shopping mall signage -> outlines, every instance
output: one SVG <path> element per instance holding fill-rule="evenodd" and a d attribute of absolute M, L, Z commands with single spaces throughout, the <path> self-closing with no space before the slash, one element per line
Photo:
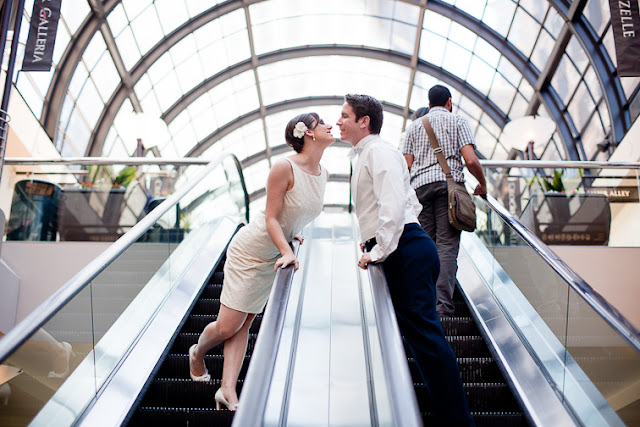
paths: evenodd
<path fill-rule="evenodd" d="M 22 67 L 22 71 L 49 71 L 51 68 L 55 41 L 60 13 L 60 6 L 61 0 L 35 0 L 34 2 L 29 32 Z"/>
<path fill-rule="evenodd" d="M 609 0 L 615 47 L 616 51 L 617 67 L 619 76 L 624 77 L 640 76 L 640 16 L 638 0 Z"/>

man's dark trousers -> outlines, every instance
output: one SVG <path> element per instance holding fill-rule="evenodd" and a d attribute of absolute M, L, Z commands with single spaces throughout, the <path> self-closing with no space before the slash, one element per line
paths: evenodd
<path fill-rule="evenodd" d="M 469 411 L 455 355 L 446 339 L 435 309 L 435 288 L 439 270 L 439 261 L 436 247 L 433 241 L 417 223 L 406 224 L 397 249 L 382 263 L 400 329 L 416 362 L 430 397 L 432 409 L 436 416 L 436 425 L 449 426 L 472 426 L 474 423 Z M 367 250 L 371 249 L 373 243 L 368 245 Z"/>
<path fill-rule="evenodd" d="M 436 289 L 437 300 L 436 312 L 450 316 L 454 315 L 453 294 L 456 282 L 457 267 L 457 259 L 459 250 L 461 231 L 450 225 L 448 218 L 448 195 L 447 184 L 444 180 L 424 185 L 416 189 L 416 195 L 423 208 L 418 217 L 420 224 L 427 233 L 435 242 L 440 260 L 441 267 Z"/>

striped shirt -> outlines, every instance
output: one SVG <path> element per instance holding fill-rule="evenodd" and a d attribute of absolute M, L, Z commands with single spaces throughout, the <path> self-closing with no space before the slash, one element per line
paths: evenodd
<path fill-rule="evenodd" d="M 433 128 L 451 171 L 454 181 L 463 183 L 464 181 L 462 157 L 460 151 L 463 146 L 470 144 L 476 147 L 469 123 L 464 117 L 451 113 L 443 107 L 432 107 L 427 116 Z M 439 163 L 432 149 L 421 119 L 417 119 L 409 127 L 406 132 L 406 136 L 402 150 L 403 154 L 413 155 L 414 160 L 410 171 L 412 188 L 416 189 L 427 184 L 439 181 L 447 181 Z"/>

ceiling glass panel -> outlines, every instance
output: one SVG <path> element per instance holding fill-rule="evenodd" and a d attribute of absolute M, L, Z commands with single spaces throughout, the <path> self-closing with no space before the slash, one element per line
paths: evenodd
<path fill-rule="evenodd" d="M 609 3 L 601 0 L 589 0 L 583 12 L 583 13 L 597 34 L 601 36 L 609 23 L 610 19 L 610 10 Z"/>
<path fill-rule="evenodd" d="M 155 0 L 154 3 L 161 27 L 165 35 L 167 35 L 189 19 L 189 14 L 182 0 Z"/>
<path fill-rule="evenodd" d="M 100 94 L 103 101 L 107 101 L 120 82 L 120 77 L 111 56 L 105 53 L 92 71 L 92 76 L 94 81 L 98 82 L 96 86 Z"/>
<path fill-rule="evenodd" d="M 549 9 L 549 1 L 531 0 L 519 0 L 519 6 L 525 10 L 539 23 L 544 22 L 545 17 L 548 9 Z"/>
<path fill-rule="evenodd" d="M 320 56 L 294 59 L 267 65 L 258 68 L 259 76 L 264 103 L 269 105 L 289 99 L 294 99 L 315 96 L 341 96 L 347 93 L 369 93 L 378 98 L 400 105 L 405 105 L 407 94 L 406 90 L 408 83 L 410 72 L 408 68 L 389 62 L 371 60 L 358 57 Z"/>
<path fill-rule="evenodd" d="M 129 70 L 167 35 L 196 16 L 223 3 L 238 8 L 200 27 L 168 49 L 135 84 L 136 108 L 155 115 L 165 113 L 179 99 L 211 77 L 240 63 L 248 64 L 251 59 L 246 10 L 250 13 L 255 51 L 259 55 L 289 48 L 304 50 L 306 46 L 338 44 L 396 52 L 411 58 L 416 46 L 416 29 L 421 9 L 417 1 L 376 0 L 305 2 L 297 0 L 270 0 L 251 4 L 222 1 L 182 0 L 126 0 L 114 8 L 105 21 L 110 31 L 96 31 L 68 85 L 69 91 L 59 111 L 62 139 L 55 144 L 64 154 L 83 155 L 96 122 L 121 79 L 103 37 L 114 36 L 117 53 Z M 234 126 L 239 117 L 249 114 L 256 118 L 213 144 L 205 155 L 222 150 L 235 150 L 242 159 L 264 152 L 268 140 L 271 148 L 282 147 L 284 126 L 295 110 L 260 118 L 259 94 L 267 106 L 294 99 L 302 100 L 317 97 L 340 97 L 348 92 L 368 93 L 402 110 L 409 96 L 411 111 L 427 104 L 427 90 L 439 80 L 418 70 L 412 82 L 410 68 L 381 60 L 350 55 L 291 58 L 257 68 L 258 82 L 252 69 L 230 78 L 183 107 L 170 125 L 170 136 L 158 146 L 163 156 L 182 156 L 223 127 Z M 510 119 L 525 115 L 536 92 L 520 73 L 496 48 L 452 20 L 426 9 L 423 29 L 419 35 L 419 58 L 466 81 L 480 93 L 488 96 Z M 544 68 L 565 21 L 548 1 L 526 0 L 442 0 L 487 25 L 524 53 L 540 71 Z M 588 153 L 599 138 L 610 133 L 609 116 L 600 81 L 583 48 L 573 37 L 550 83 L 567 106 L 568 121 L 576 126 Z M 502 129 L 477 105 L 453 88 L 454 111 L 468 118 L 483 155 L 504 158 L 509 148 L 495 141 Z M 63 2 L 53 67 L 62 59 L 67 45 L 91 12 L 91 2 Z M 43 101 L 54 73 L 18 73 L 16 86 L 37 116 L 41 114 Z M 604 33 L 603 43 L 613 62 L 615 57 L 606 1 L 587 0 L 584 14 L 599 35 Z M 135 143 L 123 141 L 114 126 L 103 143 L 105 153 L 122 155 L 133 151 Z M 382 136 L 396 145 L 405 118 L 386 112 Z M 344 148 L 332 147 L 327 152 L 328 168 L 334 173 L 345 174 Z M 327 122 L 334 123 L 341 107 L 336 105 L 309 108 L 322 114 Z M 264 174 L 256 183 L 256 188 L 263 186 L 269 163 L 266 158 L 253 166 L 255 175 Z M 543 153 L 549 158 L 566 156 L 557 138 Z M 623 78 L 622 85 L 627 97 L 637 90 L 639 79 Z M 128 99 L 121 107 L 117 117 L 134 109 Z M 19 36 L 23 47 L 27 37 L 24 29 Z M 27 15 L 34 4 L 28 0 Z M 540 112 L 548 115 L 544 105 Z"/>
<path fill-rule="evenodd" d="M 477 19 L 481 19 L 486 6 L 487 2 L 486 0 L 456 0 L 454 1 L 447 1 L 460 9 L 471 15 Z"/>
<path fill-rule="evenodd" d="M 504 37 L 506 37 L 510 28 L 516 8 L 516 4 L 511 0 L 487 0 L 485 11 L 483 15 L 482 20 L 488 27 L 494 30 Z"/>
<path fill-rule="evenodd" d="M 77 106 L 82 112 L 85 119 L 90 128 L 94 128 L 100 115 L 104 104 L 100 97 L 99 93 L 94 84 L 93 80 L 89 79 L 85 85 L 76 102 Z"/>
<path fill-rule="evenodd" d="M 436 66 L 442 66 L 442 62 L 445 56 L 447 40 L 445 37 L 433 33 L 429 31 L 422 31 L 419 52 L 419 57 L 425 61 Z"/>
<path fill-rule="evenodd" d="M 140 51 L 131 28 L 127 25 L 115 39 L 118 48 L 126 68 L 131 70 L 133 67 L 141 57 Z"/>
<path fill-rule="evenodd" d="M 571 115 L 573 121 L 579 132 L 581 132 L 595 108 L 595 104 L 588 91 L 584 82 L 579 85 L 577 90 L 568 107 L 568 110 Z"/>
<path fill-rule="evenodd" d="M 581 136 L 581 141 L 588 159 L 592 159 L 597 156 L 598 153 L 597 144 L 603 141 L 606 137 L 598 114 L 595 114 L 591 119 L 588 125 Z"/>
<path fill-rule="evenodd" d="M 544 22 L 544 27 L 553 37 L 555 40 L 559 36 L 560 32 L 565 24 L 565 22 L 561 15 L 553 8 L 549 8 L 546 18 Z"/>
<path fill-rule="evenodd" d="M 542 30 L 540 33 L 535 45 L 534 49 L 531 55 L 531 60 L 538 70 L 544 70 L 545 67 L 549 59 L 549 55 L 553 50 L 555 44 L 555 40 L 546 30 Z"/>
<path fill-rule="evenodd" d="M 114 36 L 119 35 L 128 25 L 129 21 L 123 7 L 119 3 L 112 11 L 107 17 L 107 21 L 110 28 Z"/>
<path fill-rule="evenodd" d="M 567 55 L 564 54 L 556 72 L 552 78 L 551 83 L 566 105 L 573 94 L 577 85 L 580 81 L 580 75 L 573 64 L 568 58 Z"/>
<path fill-rule="evenodd" d="M 487 95 L 491 86 L 496 70 L 488 64 L 478 57 L 474 55 L 470 64 L 470 70 L 474 70 L 467 75 L 467 82 L 484 94 Z"/>
<path fill-rule="evenodd" d="M 461 79 L 465 79 L 467 75 L 471 58 L 471 52 L 457 44 L 450 41 L 448 41 L 445 48 L 447 53 L 445 56 L 442 67 L 456 76 L 460 77 Z"/>
<path fill-rule="evenodd" d="M 586 68 L 589 64 L 589 59 L 586 54 L 584 50 L 576 37 L 571 37 L 568 45 L 566 49 L 567 54 L 574 64 L 579 73 L 583 73 Z"/>
<path fill-rule="evenodd" d="M 78 29 L 91 10 L 87 2 L 79 1 L 62 1 L 60 4 L 60 13 L 65 26 L 69 33 L 74 34 Z M 25 10 L 31 12 L 33 9 L 33 0 L 25 1 Z"/>
<path fill-rule="evenodd" d="M 144 54 L 150 50 L 164 35 L 162 28 L 159 21 L 159 17 L 154 7 L 147 7 L 144 11 L 131 21 L 131 28 L 141 52 Z"/>
<path fill-rule="evenodd" d="M 522 52 L 525 56 L 529 57 L 532 51 L 539 32 L 540 25 L 522 8 L 517 8 L 512 25 L 508 35 L 507 39 Z"/>
<path fill-rule="evenodd" d="M 489 93 L 489 97 L 501 110 L 505 111 L 509 111 L 513 99 L 515 95 L 516 89 L 500 74 L 496 74 Z"/>

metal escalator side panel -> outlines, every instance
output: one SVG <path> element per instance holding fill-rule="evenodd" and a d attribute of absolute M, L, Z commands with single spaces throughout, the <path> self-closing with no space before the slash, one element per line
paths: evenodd
<path fill-rule="evenodd" d="M 531 305 L 493 254 L 475 234 L 463 233 L 459 263 L 458 278 L 463 295 L 489 347 L 533 425 L 563 425 L 556 418 L 577 425 L 594 422 L 598 425 L 624 425 L 577 364 L 573 363 L 571 356 L 550 328 Z M 537 273 L 543 274 L 542 269 L 536 268 Z"/>
<path fill-rule="evenodd" d="M 237 224 L 226 218 L 222 218 L 217 222 L 211 224 L 211 228 L 204 227 L 199 231 L 204 237 L 201 245 L 169 292 L 162 300 L 155 303 L 143 294 L 134 300 L 125 313 L 135 316 L 137 311 L 145 310 L 151 304 L 154 311 L 153 315 L 140 331 L 136 331 L 135 341 L 122 358 L 113 372 L 104 372 L 104 385 L 96 396 L 82 396 L 83 400 L 90 399 L 88 408 L 79 405 L 76 410 L 70 412 L 71 402 L 80 401 L 77 390 L 92 377 L 80 373 L 93 370 L 93 353 L 83 361 L 77 369 L 80 374 L 71 376 L 37 416 L 31 425 L 51 425 L 51 420 L 62 415 L 68 417 L 68 423 L 57 423 L 57 425 L 121 425 L 140 394 L 177 330 L 188 313 L 215 265 L 221 258 L 230 240 L 237 228 Z M 103 359 L 109 359 L 109 341 L 113 346 L 120 335 L 129 334 L 132 323 L 123 315 L 105 335 L 106 340 L 103 344 Z M 170 269 L 166 264 L 163 268 Z"/>

